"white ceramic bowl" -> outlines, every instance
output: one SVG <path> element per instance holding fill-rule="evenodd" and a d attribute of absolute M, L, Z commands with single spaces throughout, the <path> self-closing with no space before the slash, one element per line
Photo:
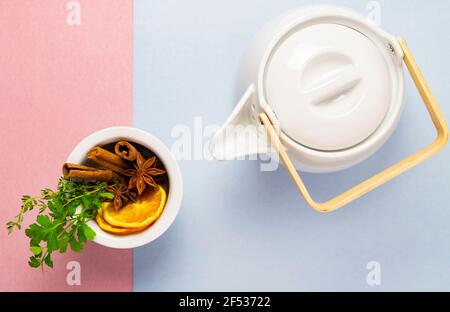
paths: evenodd
<path fill-rule="evenodd" d="M 87 152 L 93 147 L 115 142 L 121 139 L 127 140 L 141 145 L 152 151 L 164 165 L 168 175 L 169 185 L 168 195 L 166 205 L 162 214 L 156 222 L 147 229 L 139 233 L 125 236 L 119 236 L 110 234 L 100 229 L 95 221 L 90 221 L 89 225 L 97 233 L 94 242 L 109 247 L 122 249 L 133 248 L 141 246 L 151 242 L 160 236 L 168 229 L 175 219 L 181 205 L 183 193 L 183 188 L 181 172 L 177 162 L 169 150 L 160 140 L 148 133 L 142 130 L 130 127 L 113 127 L 100 130 L 90 135 L 79 143 L 71 153 L 67 160 L 70 163 L 81 163 L 85 161 Z"/>

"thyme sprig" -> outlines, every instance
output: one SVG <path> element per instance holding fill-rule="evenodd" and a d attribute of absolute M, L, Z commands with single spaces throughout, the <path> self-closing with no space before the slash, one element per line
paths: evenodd
<path fill-rule="evenodd" d="M 53 267 L 52 253 L 56 251 L 62 253 L 66 252 L 68 245 L 75 252 L 79 252 L 83 250 L 86 241 L 92 240 L 95 236 L 95 232 L 88 226 L 87 222 L 95 218 L 97 210 L 101 205 L 102 201 L 107 200 L 111 200 L 115 195 L 105 190 L 107 184 L 103 182 L 96 182 L 74 181 L 60 178 L 56 192 L 49 189 L 43 189 L 40 195 L 34 197 L 27 195 L 22 196 L 22 203 L 20 211 L 14 220 L 8 222 L 7 225 L 8 234 L 12 233 L 14 229 L 20 230 L 25 216 L 29 212 L 36 208 L 39 209 L 36 222 L 30 225 L 25 231 L 26 235 L 30 238 L 30 243 L 29 247 L 32 254 L 29 259 L 28 264 L 34 268 L 45 267 L 43 266 Z"/>

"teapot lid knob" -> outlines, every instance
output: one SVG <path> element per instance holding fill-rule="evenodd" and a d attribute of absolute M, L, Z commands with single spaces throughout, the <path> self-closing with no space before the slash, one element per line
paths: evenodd
<path fill-rule="evenodd" d="M 300 25 L 285 35 L 272 51 L 264 70 L 263 85 L 266 103 L 274 110 L 283 132 L 289 137 L 298 143 L 313 149 L 324 151 L 338 151 L 353 147 L 364 141 L 374 133 L 384 120 L 394 99 L 392 88 L 388 47 L 384 51 L 367 36 L 353 28 L 344 25 L 319 22 L 320 23 L 304 26 Z"/>

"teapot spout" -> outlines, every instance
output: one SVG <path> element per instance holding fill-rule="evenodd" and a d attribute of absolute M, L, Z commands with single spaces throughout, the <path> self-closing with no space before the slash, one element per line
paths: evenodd
<path fill-rule="evenodd" d="M 209 146 L 210 152 L 215 159 L 220 160 L 228 160 L 245 159 L 245 157 L 270 152 L 270 148 L 267 141 L 264 130 L 259 122 L 255 111 L 256 107 L 255 89 L 252 84 L 244 94 L 236 107 L 221 129 L 219 129 L 210 141 Z"/>

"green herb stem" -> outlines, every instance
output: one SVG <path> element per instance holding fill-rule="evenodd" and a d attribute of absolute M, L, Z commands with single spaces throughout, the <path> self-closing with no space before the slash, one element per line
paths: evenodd
<path fill-rule="evenodd" d="M 105 190 L 107 184 L 103 182 L 94 182 L 72 181 L 61 178 L 58 184 L 58 188 L 55 192 L 49 189 L 42 190 L 39 196 L 32 197 L 28 195 L 23 195 L 21 209 L 15 220 L 8 222 L 7 229 L 9 234 L 15 229 L 21 229 L 22 222 L 26 213 L 36 207 L 39 207 L 39 212 L 35 222 L 28 227 L 25 232 L 30 239 L 30 250 L 32 254 L 28 262 L 31 267 L 36 268 L 47 266 L 53 267 L 52 253 L 56 251 L 63 254 L 67 249 L 69 245 L 74 252 L 79 252 L 84 248 L 84 244 L 95 237 L 95 232 L 86 224 L 95 217 L 97 209 L 100 208 L 102 201 L 111 199 L 113 195 Z M 81 204 L 81 211 L 76 210 Z"/>

